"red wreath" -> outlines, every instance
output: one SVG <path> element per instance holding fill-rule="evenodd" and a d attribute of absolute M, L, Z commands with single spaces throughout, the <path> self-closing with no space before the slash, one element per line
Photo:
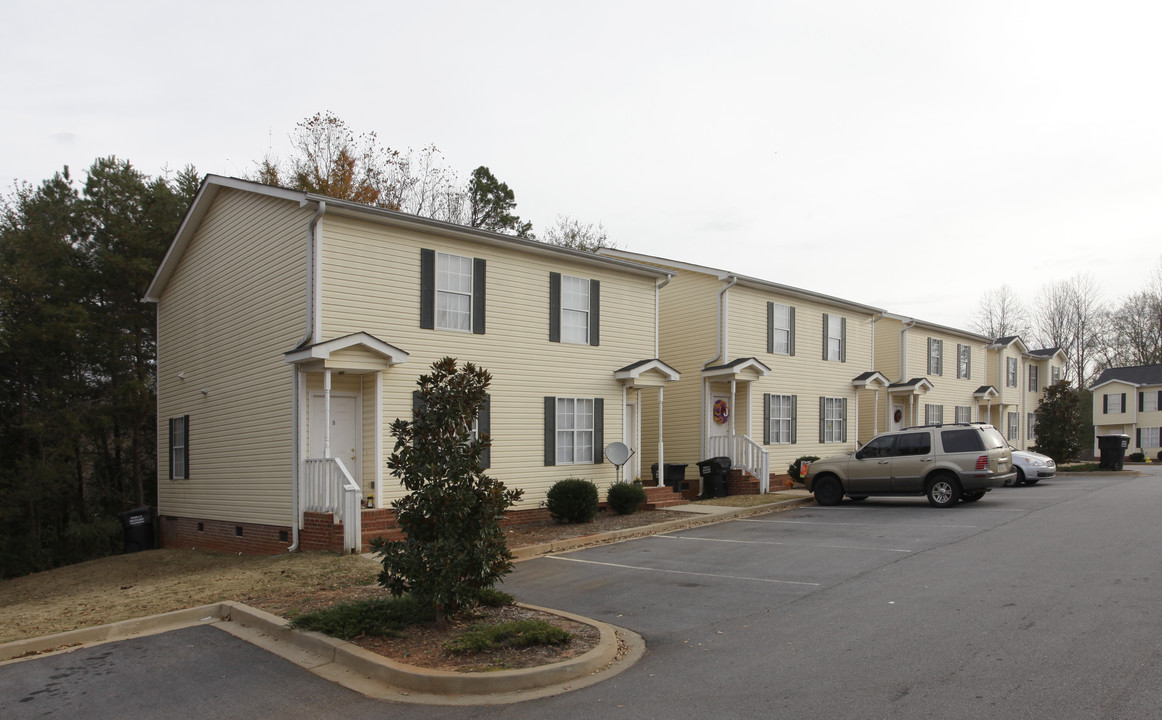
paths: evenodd
<path fill-rule="evenodd" d="M 713 416 L 716 423 L 721 424 L 725 424 L 729 418 L 729 410 L 726 401 L 722 400 L 717 400 L 713 406 Z"/>
<path fill-rule="evenodd" d="M 902 415 L 902 410 L 897 408 L 894 412 L 893 418 L 895 422 L 899 423 L 902 419 L 903 413 Z"/>

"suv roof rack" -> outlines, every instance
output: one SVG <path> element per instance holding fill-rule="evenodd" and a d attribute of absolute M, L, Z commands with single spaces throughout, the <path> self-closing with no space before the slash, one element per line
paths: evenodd
<path fill-rule="evenodd" d="M 970 422 L 966 423 L 962 422 L 956 422 L 952 423 L 934 423 L 910 426 L 901 429 L 905 430 L 927 428 L 954 427 L 980 427 L 989 426 L 989 423 L 981 422 Z"/>

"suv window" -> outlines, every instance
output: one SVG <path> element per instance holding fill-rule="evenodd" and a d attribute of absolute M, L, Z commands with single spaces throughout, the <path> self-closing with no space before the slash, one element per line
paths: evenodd
<path fill-rule="evenodd" d="M 1009 444 L 1000 432 L 993 427 L 990 426 L 982 429 L 982 434 L 985 446 L 989 449 L 1004 448 Z"/>
<path fill-rule="evenodd" d="M 984 449 L 984 445 L 980 437 L 981 431 L 974 429 L 949 429 L 941 432 L 941 441 L 945 453 L 978 452 Z"/>
<path fill-rule="evenodd" d="M 889 457 L 895 454 L 894 451 L 896 436 L 892 435 L 885 435 L 874 438 L 868 442 L 866 446 L 859 451 L 858 458 L 874 458 Z"/>
<path fill-rule="evenodd" d="M 898 441 L 899 455 L 903 456 L 926 455 L 931 454 L 931 435 L 927 432 L 920 432 L 916 433 L 905 433 L 900 435 Z"/>

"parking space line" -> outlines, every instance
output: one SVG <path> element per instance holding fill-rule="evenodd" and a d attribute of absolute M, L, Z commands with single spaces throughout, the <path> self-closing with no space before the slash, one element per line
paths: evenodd
<path fill-rule="evenodd" d="M 817 587 L 822 583 L 779 580 L 742 576 L 738 576 L 663 569 L 595 561 L 554 555 L 549 555 L 550 559 L 617 568 L 638 570 L 652 572 L 735 580 L 752 581 L 773 584 L 784 584 Z"/>
<path fill-rule="evenodd" d="M 879 551 L 905 553 L 913 553 L 911 549 L 884 548 L 853 546 L 818 544 L 790 543 L 774 541 L 755 541 L 709 538 L 674 535 L 655 535 L 650 537 L 705 542 L 711 542 L 760 545 L 773 545 L 797 547 Z"/>
<path fill-rule="evenodd" d="M 745 518 L 734 520 L 734 522 L 772 524 L 794 524 L 840 526 L 856 526 L 879 527 L 894 526 L 917 527 L 933 527 L 959 529 L 977 529 L 979 526 L 969 525 L 954 525 L 931 523 L 859 523 L 812 521 L 772 520 L 764 520 Z"/>

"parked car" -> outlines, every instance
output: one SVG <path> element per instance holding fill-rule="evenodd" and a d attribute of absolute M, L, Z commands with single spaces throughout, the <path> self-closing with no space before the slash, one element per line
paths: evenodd
<path fill-rule="evenodd" d="M 1054 460 L 1048 456 L 1035 452 L 1018 450 L 1010 446 L 1013 466 L 1016 472 L 1016 476 L 1013 481 L 1012 485 L 1019 485 L 1023 484 L 1032 485 L 1044 478 L 1051 478 L 1055 476 L 1056 468 Z"/>
<path fill-rule="evenodd" d="M 845 495 L 856 501 L 872 496 L 926 495 L 930 504 L 936 507 L 951 507 L 959 501 L 974 502 L 982 498 L 990 489 L 1012 483 L 1015 479 L 1010 448 L 1003 436 L 993 426 L 982 423 L 960 423 L 956 424 L 919 426 L 879 434 L 857 451 L 812 462 L 804 469 L 805 483 L 820 505 L 837 505 Z"/>

